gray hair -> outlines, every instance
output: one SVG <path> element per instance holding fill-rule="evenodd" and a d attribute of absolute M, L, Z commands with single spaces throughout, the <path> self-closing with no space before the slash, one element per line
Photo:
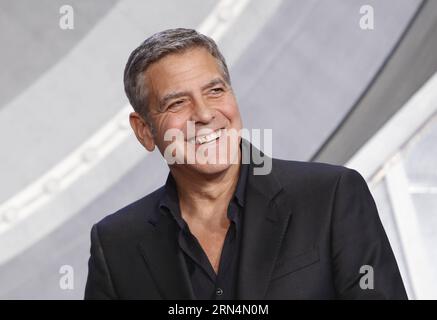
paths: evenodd
<path fill-rule="evenodd" d="M 177 28 L 162 31 L 155 34 L 148 38 L 138 47 L 131 53 L 126 65 L 124 72 L 124 86 L 127 97 L 134 110 L 147 119 L 149 110 L 148 101 L 148 90 L 145 83 L 145 72 L 151 64 L 172 53 L 182 53 L 188 49 L 199 47 L 207 49 L 213 57 L 215 57 L 222 72 L 223 79 L 230 85 L 230 78 L 227 66 L 225 60 L 213 39 L 198 32 L 192 29 Z"/>

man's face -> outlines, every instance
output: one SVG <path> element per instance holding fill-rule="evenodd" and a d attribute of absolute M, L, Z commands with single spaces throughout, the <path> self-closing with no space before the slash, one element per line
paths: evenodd
<path fill-rule="evenodd" d="M 212 174 L 224 171 L 238 158 L 238 146 L 240 140 L 231 139 L 225 132 L 230 130 L 239 131 L 242 127 L 241 119 L 236 100 L 231 87 L 226 83 L 216 59 L 205 48 L 193 48 L 179 54 L 170 54 L 150 66 L 145 74 L 145 78 L 149 91 L 149 119 L 153 126 L 155 134 L 153 141 L 163 155 L 166 148 L 173 142 L 164 140 L 164 135 L 168 129 L 178 129 L 183 133 L 184 137 L 181 148 L 185 151 L 185 164 L 176 164 L 180 170 L 194 170 L 199 173 Z M 206 152 L 210 158 L 218 159 L 218 146 L 226 142 L 230 145 L 226 148 L 227 154 L 227 163 L 217 161 L 205 163 L 186 164 L 187 160 L 188 147 L 192 150 Z M 195 130 L 190 131 L 186 129 L 189 121 Z M 218 138 L 210 141 L 211 137 L 219 136 Z M 211 134 L 208 138 L 205 134 Z"/>

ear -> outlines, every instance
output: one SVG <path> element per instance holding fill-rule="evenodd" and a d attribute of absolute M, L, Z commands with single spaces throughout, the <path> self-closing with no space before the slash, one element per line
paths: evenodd
<path fill-rule="evenodd" d="M 154 138 L 152 133 L 152 129 L 149 124 L 140 114 L 136 112 L 131 112 L 129 118 L 130 124 L 138 140 L 149 152 L 153 151 L 155 147 L 155 143 Z"/>

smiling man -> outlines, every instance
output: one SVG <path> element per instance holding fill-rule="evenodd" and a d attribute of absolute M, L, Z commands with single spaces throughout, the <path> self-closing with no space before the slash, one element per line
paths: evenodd
<path fill-rule="evenodd" d="M 144 41 L 129 57 L 124 74 L 125 91 L 134 110 L 130 116 L 130 123 L 139 142 L 150 152 L 157 147 L 168 163 L 170 171 L 165 186 L 98 222 L 91 230 L 91 252 L 85 298 L 90 299 L 360 299 L 405 299 L 406 295 L 394 256 L 379 218 L 374 202 L 365 182 L 357 172 L 340 166 L 270 159 L 260 153 L 272 165 L 267 174 L 256 174 L 260 152 L 247 141 L 232 133 L 241 132 L 242 122 L 225 61 L 213 40 L 190 29 L 171 29 L 156 34 Z M 200 161 L 198 155 L 205 155 L 204 161 Z M 188 155 L 194 150 L 194 158 Z M 173 156 L 178 161 L 169 161 Z"/>

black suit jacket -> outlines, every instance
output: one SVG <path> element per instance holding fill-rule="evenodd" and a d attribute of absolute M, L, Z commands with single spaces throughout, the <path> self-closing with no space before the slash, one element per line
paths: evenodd
<path fill-rule="evenodd" d="M 250 165 L 246 194 L 246 203 L 242 217 L 243 227 L 237 287 L 237 299 L 407 299 L 406 294 L 394 256 L 378 215 L 373 199 L 363 178 L 355 171 L 340 166 L 273 159 L 271 173 L 267 175 L 253 175 L 254 163 Z M 91 233 L 91 254 L 85 294 L 85 299 L 190 299 L 194 298 L 184 260 L 178 249 L 176 222 L 172 218 L 161 213 L 157 205 L 165 190 L 161 188 L 109 216 L 93 226 Z M 373 289 L 361 289 L 360 284 L 360 268 L 366 264 L 373 268 Z"/>

